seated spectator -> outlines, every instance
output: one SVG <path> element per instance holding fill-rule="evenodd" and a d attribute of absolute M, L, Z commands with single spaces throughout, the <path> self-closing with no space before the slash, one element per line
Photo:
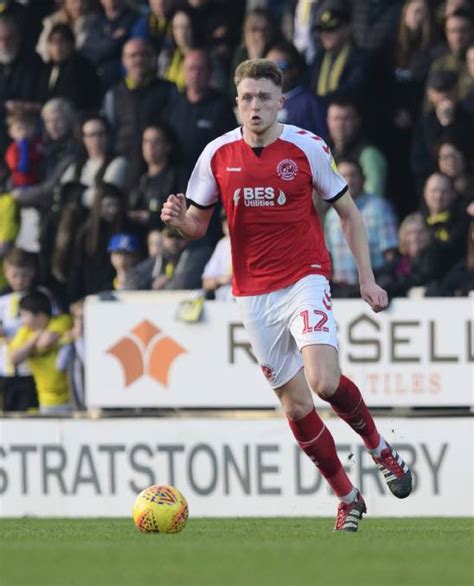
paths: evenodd
<path fill-rule="evenodd" d="M 456 263 L 444 276 L 436 282 L 432 283 L 426 290 L 425 295 L 429 297 L 466 296 L 470 294 L 474 289 L 474 204 L 472 201 L 467 210 L 470 220 L 467 243 L 467 255 Z"/>
<path fill-rule="evenodd" d="M 103 10 L 99 17 L 99 24 L 100 34 L 90 53 L 90 57 L 95 63 L 100 80 L 101 95 L 105 94 L 107 90 L 120 80 L 122 76 L 121 65 L 121 55 L 123 46 L 130 36 L 132 29 L 139 17 L 139 13 L 132 8 L 127 0 L 100 0 Z"/>
<path fill-rule="evenodd" d="M 8 129 L 10 137 L 12 141 L 6 151 L 5 156 L 5 160 L 10 171 L 10 180 L 12 188 L 31 186 L 37 184 L 39 180 L 39 168 L 42 156 L 42 149 L 41 140 L 37 133 L 37 127 L 38 117 L 34 112 L 18 110 L 11 113 L 7 118 Z"/>
<path fill-rule="evenodd" d="M 16 21 L 8 14 L 0 14 L 0 149 L 3 153 L 8 143 L 5 121 L 7 113 L 17 109 L 24 109 L 38 111 L 40 107 L 37 87 L 40 74 L 44 64 L 36 53 L 28 51 L 25 45 L 25 40 Z"/>
<path fill-rule="evenodd" d="M 362 168 L 365 178 L 364 190 L 369 193 L 385 196 L 386 192 L 387 162 L 383 153 L 374 145 L 367 140 L 363 134 L 361 117 L 357 106 L 352 102 L 346 99 L 340 98 L 332 101 L 328 108 L 327 121 L 333 156 L 337 162 L 344 158 L 356 159 Z"/>
<path fill-rule="evenodd" d="M 281 37 L 281 32 L 275 19 L 271 11 L 263 8 L 256 8 L 246 13 L 243 25 L 242 40 L 241 44 L 235 49 L 231 65 L 231 72 L 234 72 L 238 65 L 247 59 L 262 58 L 266 54 L 270 47 L 276 43 Z M 231 96 L 236 96 L 236 89 L 232 78 L 230 84 L 229 92 Z"/>
<path fill-rule="evenodd" d="M 454 72 L 459 80 L 466 74 L 466 51 L 468 46 L 474 39 L 473 25 L 474 23 L 472 13 L 462 8 L 447 16 L 445 23 L 445 32 L 447 44 L 441 56 L 434 60 L 431 66 L 430 73 L 437 71 L 450 71 Z M 462 92 L 460 98 L 464 97 Z"/>
<path fill-rule="evenodd" d="M 58 370 L 67 374 L 72 405 L 74 410 L 85 410 L 85 370 L 84 366 L 85 362 L 84 333 L 84 300 L 82 299 L 74 303 L 70 307 L 70 312 L 73 318 L 73 324 L 71 329 L 65 333 L 64 337 L 67 342 L 60 349 L 57 357 L 57 361 L 56 365 Z"/>
<path fill-rule="evenodd" d="M 54 25 L 59 24 L 66 24 L 72 29 L 75 39 L 75 48 L 81 54 L 90 59 L 93 58 L 94 48 L 95 44 L 99 41 L 101 32 L 99 16 L 97 12 L 94 8 L 93 0 L 59 0 L 59 9 L 46 17 L 42 23 L 42 30 L 36 48 L 37 52 L 45 62 L 49 60 L 48 47 L 47 49 L 49 35 Z"/>
<path fill-rule="evenodd" d="M 445 139 L 438 143 L 436 148 L 437 158 L 437 170 L 451 179 L 456 192 L 460 197 L 461 202 L 466 206 L 474 199 L 474 172 L 464 149 L 453 140 Z"/>
<path fill-rule="evenodd" d="M 174 279 L 176 270 L 187 241 L 171 228 L 165 227 L 162 232 L 153 229 L 148 236 L 148 258 L 141 262 L 127 274 L 126 284 L 125 289 L 142 290 L 180 289 L 176 287 Z"/>
<path fill-rule="evenodd" d="M 5 257 L 14 244 L 20 229 L 20 211 L 18 205 L 10 193 L 0 192 L 0 292 L 5 288 L 6 284 L 3 268 L 3 262 Z"/>
<path fill-rule="evenodd" d="M 280 122 L 301 127 L 327 139 L 327 129 L 325 117 L 325 108 L 319 98 L 303 84 L 303 76 L 305 65 L 302 57 L 294 45 L 286 41 L 280 41 L 271 47 L 265 57 L 277 63 L 283 74 L 283 94 L 285 98 L 282 109 L 278 112 L 278 118 Z"/>
<path fill-rule="evenodd" d="M 425 222 L 430 234 L 430 251 L 434 259 L 433 263 L 434 267 L 432 278 L 438 280 L 444 277 L 450 268 L 466 254 L 466 240 L 468 228 L 468 218 L 464 206 L 460 206 L 450 178 L 440 173 L 434 173 L 427 180 L 424 188 Z"/>
<path fill-rule="evenodd" d="M 396 26 L 400 19 L 400 15 L 403 4 L 403 0 L 379 0 L 375 2 L 368 0 L 357 0 L 353 5 L 353 11 L 352 18 L 354 39 L 358 46 L 369 51 L 381 53 L 391 51 L 395 42 L 396 30 Z"/>
<path fill-rule="evenodd" d="M 222 216 L 222 224 L 224 235 L 217 244 L 215 249 L 205 267 L 202 276 L 202 287 L 204 290 L 207 298 L 213 298 L 220 301 L 226 301 L 232 299 L 231 280 L 232 282 L 232 269 L 231 246 L 227 218 L 224 213 Z"/>
<path fill-rule="evenodd" d="M 54 98 L 44 105 L 41 112 L 44 130 L 41 148 L 42 152 L 39 168 L 39 182 L 35 185 L 24 186 L 13 189 L 12 194 L 16 201 L 23 206 L 32 206 L 44 212 L 50 209 L 53 199 L 54 191 L 61 177 L 66 169 L 72 162 L 77 151 L 76 141 L 74 136 L 75 112 L 69 101 L 62 98 Z"/>
<path fill-rule="evenodd" d="M 4 270 L 9 288 L 0 295 L 0 396 L 3 396 L 3 411 L 24 411 L 38 407 L 38 403 L 35 384 L 30 370 L 25 363 L 19 364 L 16 369 L 9 359 L 8 350 L 8 344 L 13 338 L 20 327 L 19 301 L 31 289 L 35 278 L 36 267 L 34 256 L 20 249 L 13 248 L 5 255 Z"/>
<path fill-rule="evenodd" d="M 210 87 L 210 81 L 212 73 L 209 54 L 204 49 L 192 49 L 186 54 L 184 69 L 186 88 L 185 92 L 176 96 L 167 113 L 167 121 L 177 134 L 183 154 L 183 164 L 188 178 L 203 149 L 210 141 L 237 126 L 232 106 L 228 98 Z"/>
<path fill-rule="evenodd" d="M 57 359 L 63 336 L 71 327 L 71 321 L 68 315 L 53 316 L 50 300 L 46 294 L 36 290 L 29 293 L 21 298 L 19 304 L 21 326 L 9 344 L 10 361 L 16 366 L 26 362 L 32 373 L 36 386 L 41 414 L 54 415 L 68 413 L 72 407 L 70 400 L 69 388 L 66 374 L 59 371 L 56 366 Z"/>
<path fill-rule="evenodd" d="M 338 9 L 325 8 L 319 13 L 316 23 L 316 31 L 319 32 L 321 45 L 316 54 L 315 59 L 311 67 L 311 83 L 317 95 L 323 99 L 326 106 L 335 98 L 343 96 L 348 96 L 360 106 L 368 99 L 369 63 L 365 54 L 352 43 L 352 38 L 350 6 L 341 4 Z"/>
<path fill-rule="evenodd" d="M 148 5 L 148 12 L 137 20 L 131 30 L 131 38 L 141 38 L 149 43 L 156 55 L 160 54 L 161 50 L 165 44 L 169 43 L 171 35 L 171 23 L 173 14 L 178 4 L 178 0 L 149 0 Z"/>
<path fill-rule="evenodd" d="M 366 227 L 371 261 L 374 272 L 382 270 L 393 257 L 398 244 L 396 220 L 389 204 L 381 197 L 364 191 L 364 177 L 362 168 L 356 160 L 341 160 L 338 165 L 338 170 L 345 180 Z M 359 296 L 358 276 L 357 267 L 346 240 L 339 218 L 335 209 L 331 208 L 326 215 L 324 224 L 326 243 L 331 256 L 332 268 L 333 295 L 343 297 Z"/>
<path fill-rule="evenodd" d="M 68 264 L 69 270 L 67 283 L 68 293 L 68 304 L 88 295 L 112 290 L 115 276 L 115 271 L 110 261 L 110 256 L 107 250 L 108 244 L 113 235 L 129 231 L 130 225 L 126 216 L 126 206 L 124 193 L 113 184 L 103 183 L 95 189 L 93 204 L 89 216 L 78 232 L 75 239 L 72 256 Z"/>
<path fill-rule="evenodd" d="M 91 115 L 82 124 L 82 141 L 83 147 L 82 152 L 66 170 L 61 178 L 61 184 L 72 183 L 82 186 L 82 202 L 87 208 L 91 207 L 95 188 L 103 182 L 113 185 L 120 189 L 124 188 L 127 176 L 128 164 L 125 157 L 114 157 L 112 150 L 112 143 L 108 124 L 106 119 L 99 115 Z"/>
<path fill-rule="evenodd" d="M 75 43 L 74 34 L 69 26 L 65 24 L 58 23 L 53 26 L 47 38 L 47 50 L 49 59 L 39 77 L 38 90 L 42 102 L 59 97 L 67 99 L 79 110 L 88 111 L 99 108 L 100 102 L 99 80 L 93 63 L 87 58 L 78 53 L 75 49 Z"/>
<path fill-rule="evenodd" d="M 142 135 L 147 126 L 160 123 L 163 119 L 165 108 L 169 103 L 173 86 L 167 82 L 156 78 L 152 60 L 153 56 L 151 48 L 147 42 L 142 39 L 136 38 L 129 41 L 124 45 L 122 57 L 122 61 L 126 74 L 125 78 L 108 91 L 105 97 L 103 107 L 104 113 L 113 131 L 115 148 L 116 152 L 129 160 L 130 166 L 127 187 L 135 187 L 143 170 L 143 163 L 140 155 Z"/>
<path fill-rule="evenodd" d="M 185 188 L 184 174 L 176 163 L 177 157 L 177 147 L 170 131 L 165 125 L 147 127 L 143 133 L 142 146 L 142 154 L 147 166 L 147 171 L 140 179 L 138 187 L 132 195 L 130 205 L 129 218 L 144 230 L 157 229 L 162 229 L 164 225 L 160 217 L 162 205 L 171 193 L 182 193 Z"/>
<path fill-rule="evenodd" d="M 471 130 L 474 126 L 474 118 L 459 102 L 457 96 L 457 77 L 454 72 L 441 70 L 432 72 L 427 81 L 426 92 L 430 108 L 419 118 L 414 132 L 411 156 L 411 165 L 419 190 L 425 180 L 436 168 L 436 155 L 435 148 L 439 141 L 446 139 L 454 140 L 463 147 L 470 157 L 474 151 L 474 134 Z"/>
<path fill-rule="evenodd" d="M 128 272 L 138 265 L 140 258 L 140 245 L 138 239 L 135 235 L 123 233 L 113 235 L 110 240 L 107 249 L 110 254 L 110 261 L 116 272 L 116 276 L 113 282 L 113 286 L 115 290 L 122 290 L 126 288 L 125 285 Z"/>
<path fill-rule="evenodd" d="M 430 237 L 423 215 L 419 212 L 415 212 L 408 215 L 401 223 L 399 229 L 399 247 L 397 253 L 377 275 L 377 281 L 387 292 L 390 297 L 405 297 L 411 288 L 423 286 L 430 281 L 434 270 L 433 259 L 428 248 Z"/>
<path fill-rule="evenodd" d="M 159 77 L 175 84 L 179 91 L 183 91 L 185 86 L 184 69 L 184 61 L 185 57 L 189 51 L 196 43 L 196 32 L 189 9 L 183 7 L 177 10 L 172 17 L 170 41 L 164 45 L 158 59 L 158 73 Z"/>
<path fill-rule="evenodd" d="M 474 115 L 474 43 L 471 43 L 468 48 L 466 52 L 466 75 L 464 79 L 465 83 L 464 88 L 464 94 L 461 103 L 464 108 L 469 111 L 471 115 Z"/>

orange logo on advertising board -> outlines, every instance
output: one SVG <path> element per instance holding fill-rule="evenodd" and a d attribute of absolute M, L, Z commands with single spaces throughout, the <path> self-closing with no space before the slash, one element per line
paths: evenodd
<path fill-rule="evenodd" d="M 173 361 L 181 354 L 186 353 L 185 349 L 170 337 L 163 334 L 162 330 L 149 321 L 144 319 L 128 335 L 122 338 L 106 351 L 118 360 L 123 370 L 126 388 L 146 374 L 164 386 L 168 386 L 168 376 Z"/>

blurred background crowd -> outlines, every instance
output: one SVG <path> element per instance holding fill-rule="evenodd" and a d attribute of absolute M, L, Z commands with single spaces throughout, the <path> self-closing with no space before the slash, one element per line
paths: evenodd
<path fill-rule="evenodd" d="M 0 392 L 5 412 L 38 406 L 45 413 L 83 407 L 82 303 L 86 295 L 115 290 L 204 289 L 207 298 L 230 299 L 230 248 L 225 215 L 216 208 L 206 239 L 190 243 L 161 224 L 160 209 L 168 194 L 185 191 L 187 180 L 202 149 L 210 141 L 238 125 L 233 82 L 234 67 L 247 58 L 266 57 L 276 62 L 283 72 L 285 102 L 279 121 L 296 125 L 324 137 L 367 225 L 372 262 L 378 279 L 391 295 L 462 296 L 474 289 L 474 6 L 469 0 L 0 0 L 0 347 Z M 358 297 L 357 272 L 335 213 L 315 198 L 333 263 L 332 286 L 333 297 Z"/>

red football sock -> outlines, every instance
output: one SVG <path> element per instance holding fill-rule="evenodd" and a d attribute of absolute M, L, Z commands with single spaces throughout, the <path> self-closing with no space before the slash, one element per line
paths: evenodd
<path fill-rule="evenodd" d="M 374 421 L 366 405 L 359 389 L 351 380 L 343 375 L 341 375 L 338 388 L 334 394 L 326 400 L 330 403 L 333 410 L 357 432 L 361 437 L 365 445 L 369 449 L 375 449 L 379 446 L 381 438 Z"/>
<path fill-rule="evenodd" d="M 326 479 L 337 496 L 340 497 L 346 496 L 353 488 L 352 482 L 347 475 L 338 457 L 334 441 L 332 435 L 326 427 L 314 408 L 313 410 L 304 417 L 296 421 L 288 419 L 290 427 L 301 449 L 306 453 L 319 469 L 321 473 Z"/>

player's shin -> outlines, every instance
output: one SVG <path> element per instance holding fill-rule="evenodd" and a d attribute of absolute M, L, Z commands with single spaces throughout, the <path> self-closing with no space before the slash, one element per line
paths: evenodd
<path fill-rule="evenodd" d="M 349 502 L 354 500 L 357 491 L 343 468 L 336 451 L 336 447 L 332 436 L 313 407 L 312 411 L 302 418 L 297 420 L 288 419 L 290 427 L 297 442 L 300 447 L 316 465 L 335 493 L 340 499 Z"/>
<path fill-rule="evenodd" d="M 377 429 L 373 418 L 369 411 L 360 391 L 356 385 L 348 378 L 343 375 L 341 375 L 338 387 L 333 395 L 325 399 L 340 418 L 347 422 L 353 430 L 360 435 L 365 445 L 369 450 L 381 452 L 385 445 L 384 441 L 381 437 Z"/>

